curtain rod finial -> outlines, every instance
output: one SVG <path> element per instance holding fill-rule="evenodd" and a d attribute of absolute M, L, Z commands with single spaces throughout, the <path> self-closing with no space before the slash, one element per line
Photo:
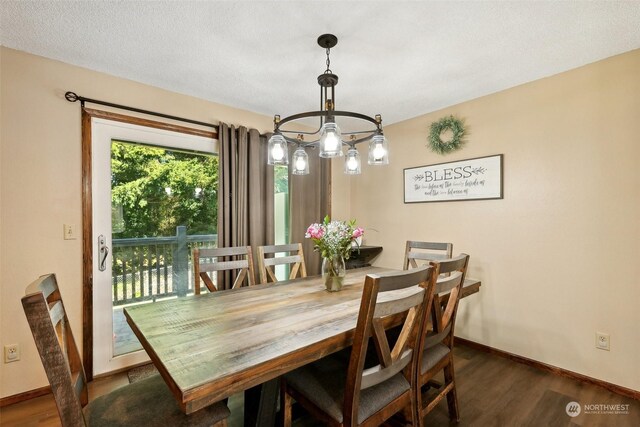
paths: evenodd
<path fill-rule="evenodd" d="M 69 91 L 68 90 L 65 94 L 65 97 L 67 101 L 72 102 L 76 102 L 79 98 L 77 94 L 73 92 Z"/>

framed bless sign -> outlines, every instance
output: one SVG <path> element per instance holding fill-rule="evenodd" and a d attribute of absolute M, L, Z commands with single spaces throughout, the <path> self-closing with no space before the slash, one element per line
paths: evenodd
<path fill-rule="evenodd" d="M 503 199 L 503 169 L 502 165 L 503 154 L 491 156 L 438 164 L 404 169 L 404 203 L 434 202 L 472 200 Z"/>

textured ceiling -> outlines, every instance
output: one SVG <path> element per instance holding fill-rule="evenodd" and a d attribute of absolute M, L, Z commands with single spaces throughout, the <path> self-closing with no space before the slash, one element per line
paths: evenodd
<path fill-rule="evenodd" d="M 384 123 L 389 124 L 576 67 L 640 47 L 640 2 L 556 2 L 526 1 L 512 2 L 288 1 L 0 1 L 0 42 L 5 46 L 212 101 L 260 113 L 285 115 L 319 108 L 319 90 L 315 77 L 325 70 L 325 53 L 316 43 L 317 36 L 330 31 L 340 39 L 331 54 L 331 69 L 341 78 L 336 90 L 337 109 L 383 115 Z"/>

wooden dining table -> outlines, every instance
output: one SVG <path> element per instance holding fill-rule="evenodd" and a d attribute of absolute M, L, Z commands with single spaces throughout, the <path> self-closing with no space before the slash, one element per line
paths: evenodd
<path fill-rule="evenodd" d="M 285 373 L 351 345 L 356 324 L 364 280 L 366 274 L 377 274 L 394 271 L 386 268 L 368 267 L 348 271 L 341 292 L 326 292 L 321 276 L 312 277 L 162 301 L 124 308 L 124 313 L 130 326 L 176 398 L 181 409 L 188 414 L 242 391 L 253 388 L 276 378 Z M 478 292 L 481 284 L 478 280 L 466 279 L 463 290 L 463 297 Z"/>

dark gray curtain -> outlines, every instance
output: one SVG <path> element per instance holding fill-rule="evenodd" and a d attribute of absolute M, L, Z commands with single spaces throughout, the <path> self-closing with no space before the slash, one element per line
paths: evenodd
<path fill-rule="evenodd" d="M 266 137 L 254 129 L 248 130 L 244 127 L 236 128 L 220 122 L 218 131 L 219 147 L 218 224 L 218 247 L 251 246 L 254 250 L 261 245 L 270 245 L 274 243 L 274 188 L 273 167 L 267 166 L 267 146 Z M 228 289 L 233 285 L 232 274 L 218 274 L 218 289 Z"/>
<path fill-rule="evenodd" d="M 331 160 L 319 158 L 317 150 L 308 150 L 309 164 L 310 171 L 309 175 L 289 175 L 290 207 L 290 239 L 292 243 L 302 242 L 305 255 L 307 275 L 318 275 L 321 271 L 321 258 L 319 254 L 313 251 L 313 242 L 309 239 L 305 239 L 304 235 L 307 228 L 311 223 L 321 222 L 326 215 L 330 215 Z M 292 159 L 292 151 L 288 157 Z"/>

